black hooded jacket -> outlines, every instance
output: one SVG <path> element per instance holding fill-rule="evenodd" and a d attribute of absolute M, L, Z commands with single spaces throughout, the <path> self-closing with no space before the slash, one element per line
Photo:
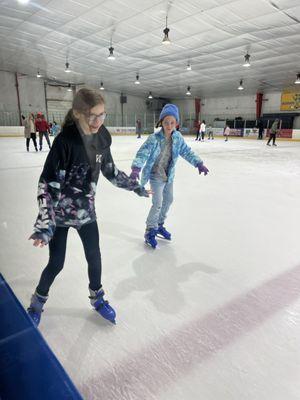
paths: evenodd
<path fill-rule="evenodd" d="M 110 150 L 111 142 L 111 136 L 107 129 L 102 125 L 97 134 L 93 135 L 92 142 L 87 146 L 76 125 L 72 124 L 65 127 L 55 139 L 47 158 L 38 185 L 38 195 L 39 213 L 34 228 L 33 239 L 40 239 L 47 243 L 51 240 L 56 226 L 71 227 L 79 228 L 83 225 L 96 220 L 95 202 L 96 187 L 100 172 L 113 184 L 117 187 L 136 192 L 139 196 L 148 197 L 147 191 L 115 166 Z"/>

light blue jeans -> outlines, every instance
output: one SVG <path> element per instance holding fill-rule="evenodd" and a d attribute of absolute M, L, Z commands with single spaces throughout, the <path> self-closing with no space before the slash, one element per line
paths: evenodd
<path fill-rule="evenodd" d="M 163 224 L 167 216 L 167 213 L 173 201 L 173 182 L 168 183 L 163 181 L 157 177 L 151 175 L 150 182 L 150 187 L 153 192 L 152 199 L 152 206 L 148 215 L 146 222 L 146 229 L 150 229 L 152 228 L 157 229 L 159 224 Z"/>

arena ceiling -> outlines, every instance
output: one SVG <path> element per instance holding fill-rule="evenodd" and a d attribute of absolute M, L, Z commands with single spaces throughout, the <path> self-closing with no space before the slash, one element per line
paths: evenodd
<path fill-rule="evenodd" d="M 150 90 L 154 95 L 177 98 L 186 96 L 187 86 L 191 87 L 192 96 L 213 97 L 217 95 L 235 95 L 241 78 L 245 89 L 243 93 L 253 94 L 257 91 L 274 91 L 295 87 L 294 82 L 300 70 L 300 0 L 175 0 L 171 1 L 147 0 L 37 0 L 22 4 L 16 0 L 0 0 L 0 69 L 36 76 L 38 69 L 43 77 L 38 79 L 47 79 L 77 84 L 83 82 L 88 85 L 99 86 L 101 81 L 108 90 L 146 96 Z M 166 27 L 166 15 L 171 45 L 162 45 L 163 31 Z M 243 67 L 244 55 L 250 54 L 251 67 Z M 107 58 L 111 45 L 114 49 L 115 61 Z M 71 72 L 65 73 L 65 62 L 70 64 Z M 190 62 L 192 70 L 188 71 L 185 66 Z M 138 73 L 140 85 L 134 84 Z"/>

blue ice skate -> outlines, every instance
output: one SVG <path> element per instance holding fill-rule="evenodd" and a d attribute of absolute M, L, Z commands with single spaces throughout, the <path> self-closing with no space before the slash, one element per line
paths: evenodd
<path fill-rule="evenodd" d="M 167 240 L 171 240 L 171 233 L 167 231 L 163 225 L 164 224 L 160 224 L 158 227 L 157 234 L 157 236 L 161 237 Z"/>
<path fill-rule="evenodd" d="M 30 316 L 36 327 L 40 324 L 41 315 L 43 311 L 43 307 L 48 298 L 48 296 L 42 296 L 35 292 L 32 296 L 30 305 L 28 309 L 27 310 L 29 316 Z"/>
<path fill-rule="evenodd" d="M 157 244 L 157 242 L 155 238 L 157 231 L 156 229 L 152 228 L 148 229 L 147 229 L 144 236 L 145 240 L 145 243 L 149 245 L 154 249 L 156 248 Z"/>
<path fill-rule="evenodd" d="M 91 304 L 100 315 L 107 320 L 114 324 L 116 323 L 115 319 L 116 317 L 116 313 L 114 309 L 110 306 L 108 301 L 104 300 L 104 291 L 101 287 L 98 291 L 96 291 L 89 289 L 90 293 L 90 300 Z"/>

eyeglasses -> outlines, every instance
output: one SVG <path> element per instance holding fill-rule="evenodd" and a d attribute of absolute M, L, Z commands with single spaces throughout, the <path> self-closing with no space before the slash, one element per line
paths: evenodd
<path fill-rule="evenodd" d="M 104 121 L 107 115 L 105 112 L 103 113 L 96 115 L 98 114 L 86 114 L 87 119 L 89 123 L 94 123 L 99 119 L 100 121 Z"/>
<path fill-rule="evenodd" d="M 171 126 L 176 125 L 176 122 L 172 121 L 164 121 L 163 120 L 162 125 Z"/>

